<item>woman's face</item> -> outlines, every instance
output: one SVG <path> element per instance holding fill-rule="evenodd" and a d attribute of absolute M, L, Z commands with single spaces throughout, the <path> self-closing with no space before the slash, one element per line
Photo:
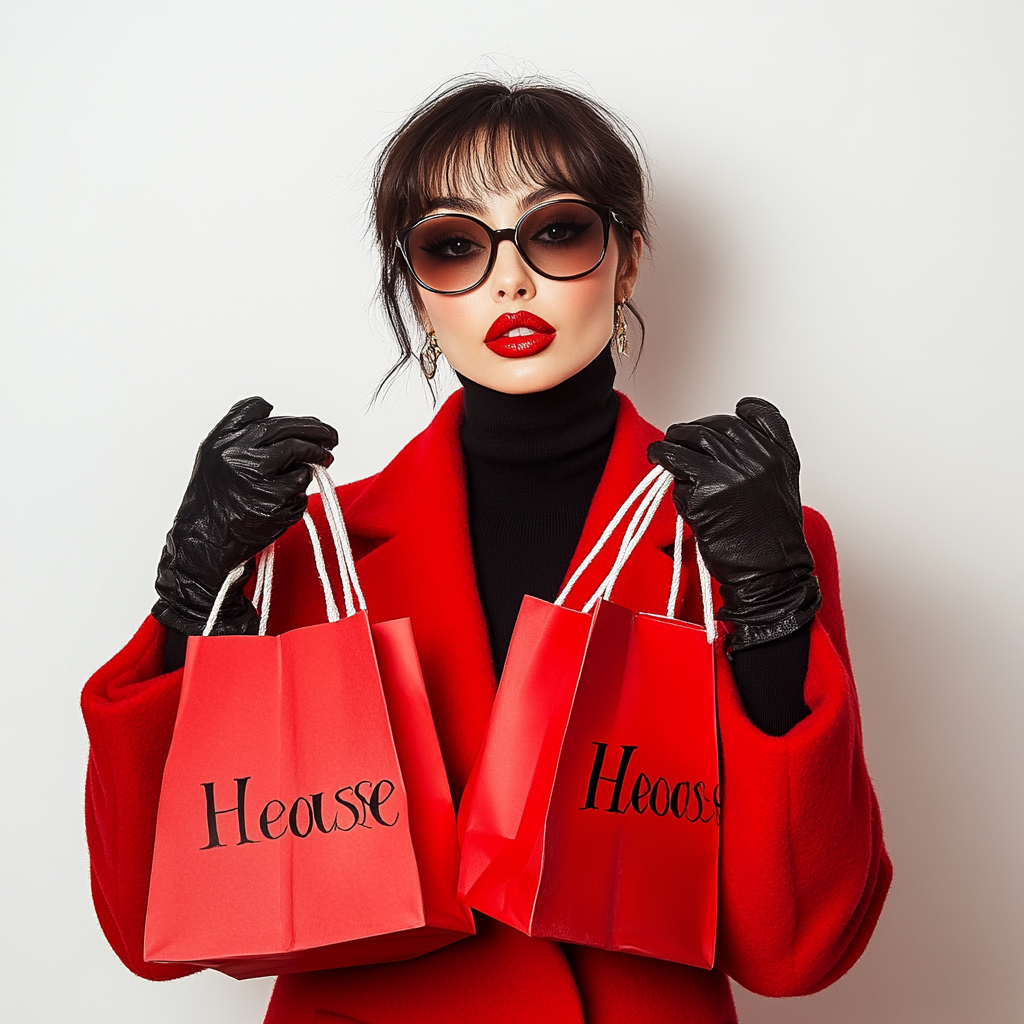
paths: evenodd
<path fill-rule="evenodd" d="M 607 253 L 599 267 L 585 277 L 564 281 L 548 279 L 528 267 L 511 241 L 500 241 L 491 274 L 474 290 L 456 295 L 437 294 L 414 284 L 423 327 L 435 332 L 439 346 L 453 369 L 485 387 L 514 395 L 550 389 L 587 366 L 609 342 L 613 329 L 615 304 L 630 298 L 636 281 L 642 244 L 639 233 L 634 233 L 632 250 L 622 259 L 614 230 L 609 233 Z M 437 203 L 431 212 L 469 213 L 496 230 L 515 226 L 524 213 L 541 203 L 556 199 L 581 199 L 578 195 L 526 187 L 516 192 L 485 192 Z M 527 313 L 540 320 L 516 327 L 505 314 Z M 541 339 L 530 338 L 530 332 L 540 333 Z M 553 330 L 554 338 L 543 345 Z"/>

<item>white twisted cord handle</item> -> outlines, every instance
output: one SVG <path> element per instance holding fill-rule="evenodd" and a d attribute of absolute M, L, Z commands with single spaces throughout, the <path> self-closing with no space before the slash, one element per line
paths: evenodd
<path fill-rule="evenodd" d="M 558 606 L 563 605 L 571 589 L 578 581 L 584 572 L 594 560 L 632 505 L 652 484 L 663 470 L 656 466 L 637 486 L 620 508 L 586 557 L 576 570 L 554 602 Z"/>
<path fill-rule="evenodd" d="M 675 612 L 678 602 L 681 576 L 684 524 L 681 516 L 677 516 L 673 549 L 673 572 L 669 599 L 666 613 L 666 617 L 675 617 Z"/>
<path fill-rule="evenodd" d="M 365 601 L 355 570 L 355 565 L 339 502 L 331 478 L 323 467 L 312 465 L 313 474 L 323 499 L 325 515 L 334 543 L 344 595 L 346 616 L 351 616 L 358 610 L 365 610 Z M 260 613 L 259 636 L 266 635 L 269 616 L 276 544 L 272 543 L 258 555 L 257 570 L 253 604 Z M 302 516 L 311 541 L 317 572 L 323 589 L 328 622 L 337 622 L 341 617 L 330 584 L 319 536 L 308 512 Z M 246 562 L 231 570 L 218 593 L 202 634 L 209 637 L 215 625 L 228 592 L 243 574 Z"/>
<path fill-rule="evenodd" d="M 253 603 L 254 607 L 260 614 L 260 619 L 258 635 L 265 636 L 269 619 L 272 583 L 275 552 L 275 543 L 271 543 L 259 556 Z"/>
<path fill-rule="evenodd" d="M 610 600 L 612 590 L 625 563 L 650 525 L 661 501 L 674 484 L 674 477 L 662 467 L 655 467 L 634 490 L 620 508 L 590 553 L 574 574 L 555 603 L 562 604 L 571 589 L 636 501 L 640 500 L 627 527 L 611 570 L 583 608 L 583 612 L 590 612 L 600 599 Z M 695 553 L 701 592 L 705 631 L 708 642 L 713 644 L 717 636 L 710 574 L 696 544 Z M 682 562 L 683 518 L 677 516 L 673 557 L 672 583 L 666 615 L 674 619 L 679 596 Z"/>
<path fill-rule="evenodd" d="M 345 595 L 346 612 L 349 617 L 357 610 L 366 611 L 366 603 L 356 572 L 354 559 L 341 508 L 332 479 L 325 468 L 317 465 L 311 465 L 323 499 L 325 513 L 335 544 Z M 353 591 L 355 599 L 353 608 Z"/>
<path fill-rule="evenodd" d="M 231 570 L 218 592 L 202 633 L 204 637 L 210 635 L 218 617 L 222 606 L 230 587 L 243 575 L 246 563 L 243 563 Z"/>
<path fill-rule="evenodd" d="M 713 644 L 718 636 L 713 604 L 713 597 L 710 573 L 695 541 L 695 554 L 701 591 L 704 622 L 707 640 L 709 644 Z"/>
<path fill-rule="evenodd" d="M 713 643 L 717 635 L 717 628 L 715 624 L 711 577 L 695 540 L 695 554 L 701 591 L 703 616 L 708 643 Z M 674 546 L 672 586 L 666 616 L 674 617 L 678 600 L 681 574 L 684 519 L 677 515 Z"/>
<path fill-rule="evenodd" d="M 326 611 L 328 622 L 337 622 L 340 618 L 340 614 L 332 592 L 320 541 L 317 531 L 310 515 L 307 511 L 303 516 L 303 522 L 310 537 L 316 568 L 324 594 Z"/>
<path fill-rule="evenodd" d="M 583 610 L 588 613 L 600 599 L 610 600 L 612 590 L 626 561 L 635 549 L 653 519 L 662 498 L 672 485 L 674 478 L 664 470 L 667 479 L 658 476 L 651 485 L 634 514 L 624 534 L 619 551 L 608 575 L 591 598 L 584 606 Z"/>

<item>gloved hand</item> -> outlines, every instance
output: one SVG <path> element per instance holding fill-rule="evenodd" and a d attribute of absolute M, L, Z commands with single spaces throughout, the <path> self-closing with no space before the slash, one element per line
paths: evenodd
<path fill-rule="evenodd" d="M 648 458 L 668 469 L 676 478 L 672 496 L 678 511 L 690 525 L 709 570 L 718 581 L 724 606 L 716 617 L 734 624 L 730 647 L 736 651 L 792 634 L 812 619 L 822 600 L 813 571 L 813 560 L 805 540 L 798 482 L 800 461 L 787 424 L 776 406 L 760 398 L 744 398 L 736 405 L 736 416 L 719 415 L 670 426 L 665 440 L 648 446 Z"/>
<path fill-rule="evenodd" d="M 156 588 L 159 597 L 152 615 L 167 627 L 192 636 L 201 633 L 220 587 L 231 569 L 253 557 L 298 521 L 307 507 L 306 490 L 313 474 L 306 462 L 329 466 L 334 459 L 329 450 L 339 443 L 336 429 L 313 417 L 268 417 L 273 407 L 262 398 L 254 397 L 236 403 L 201 444 L 186 492 L 167 538 L 157 571 Z M 217 634 L 256 633 L 259 617 L 241 590 L 255 563 L 228 593 L 213 632 Z"/>

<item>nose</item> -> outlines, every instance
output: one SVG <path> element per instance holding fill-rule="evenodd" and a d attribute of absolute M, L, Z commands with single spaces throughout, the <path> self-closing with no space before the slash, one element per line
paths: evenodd
<path fill-rule="evenodd" d="M 512 241 L 505 239 L 498 243 L 494 266 L 490 276 L 490 285 L 492 297 L 496 302 L 506 302 L 510 299 L 527 300 L 535 295 L 536 287 L 533 275 Z"/>

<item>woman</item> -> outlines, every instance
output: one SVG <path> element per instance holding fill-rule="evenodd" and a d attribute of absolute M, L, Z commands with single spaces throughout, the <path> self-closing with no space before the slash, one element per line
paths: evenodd
<path fill-rule="evenodd" d="M 377 476 L 338 488 L 372 620 L 411 616 L 454 800 L 457 804 L 481 742 L 523 594 L 551 600 L 653 460 L 675 475 L 674 503 L 690 525 L 719 588 L 719 618 L 730 625 L 730 665 L 718 673 L 724 797 L 717 967 L 709 970 L 530 938 L 477 914 L 478 935 L 411 962 L 284 976 L 275 987 L 267 1022 L 679 1022 L 725 1024 L 736 1019 L 727 976 L 765 995 L 802 995 L 829 985 L 853 965 L 870 937 L 891 878 L 875 798 L 865 769 L 830 532 L 820 515 L 799 505 L 797 453 L 781 413 L 762 399 L 745 399 L 728 415 L 675 425 L 663 436 L 614 390 L 614 348 L 627 350 L 626 323 L 648 223 L 643 169 L 629 134 L 599 105 L 563 89 L 477 80 L 456 85 L 419 108 L 392 138 L 376 166 L 374 203 L 384 303 L 406 362 L 414 355 L 408 321 L 423 331 L 418 362 L 429 380 L 443 356 L 463 383 L 426 428 Z M 316 418 L 271 418 L 269 404 L 257 398 L 238 403 L 205 440 L 158 567 L 156 607 L 132 641 L 86 685 L 83 707 L 92 743 L 88 790 L 88 821 L 96 909 L 111 944 L 130 970 L 152 979 L 180 976 L 189 970 L 142 961 L 142 940 L 159 784 L 180 690 L 186 636 L 200 632 L 227 571 L 278 538 L 272 633 L 324 620 L 305 531 L 293 528 L 305 508 L 310 462 L 329 465 L 338 435 Z M 621 575 L 615 600 L 637 610 L 657 609 L 669 587 L 674 513 L 663 508 Z M 237 591 L 222 609 L 218 632 L 255 632 L 257 619 L 247 598 Z M 688 546 L 682 617 L 698 622 L 701 602 Z M 608 567 L 594 563 L 575 592 L 590 593 Z M 315 497 L 309 509 L 323 531 L 323 508 Z"/>

